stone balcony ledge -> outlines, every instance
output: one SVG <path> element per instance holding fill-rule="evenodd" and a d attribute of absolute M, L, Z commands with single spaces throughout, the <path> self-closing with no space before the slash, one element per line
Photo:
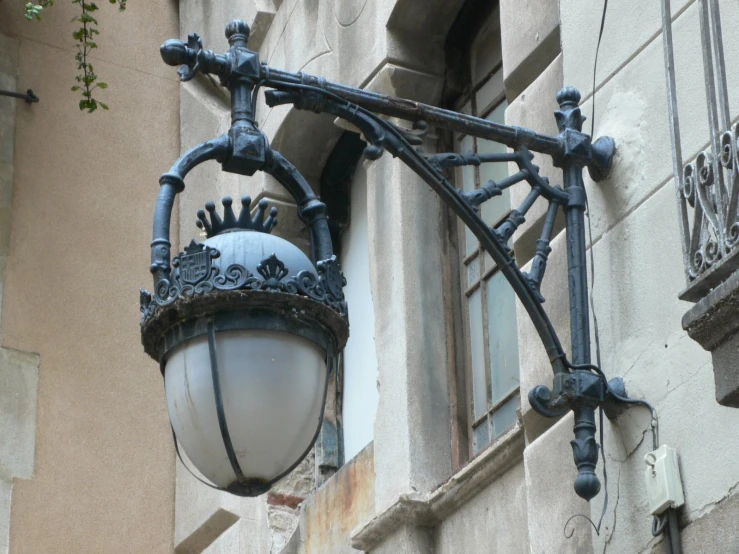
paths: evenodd
<path fill-rule="evenodd" d="M 683 316 L 682 325 L 692 339 L 699 343 L 704 349 L 711 352 L 713 361 L 716 389 L 716 398 L 719 404 L 730 407 L 739 407 L 739 334 L 739 320 L 736 315 L 739 311 L 739 271 L 734 274 L 702 298 Z"/>

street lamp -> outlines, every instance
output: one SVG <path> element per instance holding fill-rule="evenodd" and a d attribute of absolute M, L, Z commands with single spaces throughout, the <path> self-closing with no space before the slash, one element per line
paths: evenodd
<path fill-rule="evenodd" d="M 590 359 L 584 224 L 585 192 L 581 173 L 586 166 L 595 181 L 607 177 L 616 147 L 612 138 L 603 137 L 594 142 L 583 132 L 578 90 L 566 86 L 556 97 L 561 108 L 555 114 L 561 135 L 553 137 L 418 103 L 340 85 L 307 74 L 286 72 L 260 63 L 257 54 L 247 48 L 249 26 L 236 19 L 225 28 L 231 49 L 223 55 L 204 49 L 198 35 L 190 35 L 187 42 L 169 40 L 160 48 L 163 61 L 178 68 L 182 81 L 191 80 L 198 72 L 216 75 L 231 94 L 232 124 L 229 133 L 188 150 L 159 181 L 161 186 L 155 213 L 152 252 L 153 293 L 141 291 L 142 341 L 146 352 L 161 364 L 174 438 L 213 487 L 244 496 L 262 495 L 278 479 L 289 472 L 307 455 L 320 429 L 328 376 L 348 337 L 347 307 L 342 290 L 345 282 L 334 256 L 324 206 L 295 167 L 271 146 L 254 119 L 257 94 L 264 87 L 268 106 L 291 104 L 297 108 L 342 118 L 358 129 L 368 143 L 364 155 L 377 160 L 386 150 L 416 172 L 466 224 L 496 263 L 526 309 L 548 353 L 554 373 L 553 389 L 538 385 L 528 395 L 533 408 L 546 417 L 559 417 L 572 408 L 575 414 L 573 453 L 578 472 L 574 490 L 588 501 L 598 493 L 595 409 L 605 407 L 612 416 L 626 393 L 619 378 L 609 383 Z M 208 238 L 201 243 L 193 242 L 171 260 L 169 230 L 174 198 L 185 188 L 184 179 L 190 170 L 209 159 L 220 162 L 224 171 L 250 176 L 260 170 L 271 175 L 294 196 L 300 217 L 310 231 L 310 259 L 291 243 L 269 234 L 276 221 L 274 211 L 265 219 L 267 203 L 262 200 L 252 218 L 250 199 L 245 197 L 237 220 L 229 197 L 224 199 L 222 219 L 211 202 L 197 217 Z M 541 288 L 558 210 L 565 210 L 571 313 L 572 358 L 570 362 L 542 305 Z M 502 143 L 513 150 L 507 153 L 425 155 L 416 149 L 428 124 Z M 507 243 L 540 197 L 549 205 L 530 273 L 521 272 Z M 517 173 L 468 193 L 458 190 L 445 178 L 445 169 L 461 166 L 513 162 L 519 167 Z M 531 193 L 498 227 L 490 228 L 479 215 L 480 205 L 516 183 L 527 183 Z M 532 151 L 547 155 L 563 170 L 564 188 L 552 185 L 539 174 Z M 415 122 L 411 130 L 395 125 L 376 114 Z"/>
<path fill-rule="evenodd" d="M 230 197 L 223 198 L 224 218 L 220 218 L 213 203 L 206 204 L 210 219 L 201 209 L 198 222 L 208 238 L 200 244 L 194 241 L 172 260 L 173 269 L 153 265 L 154 272 L 161 271 L 153 297 L 142 292 L 145 306 L 142 334 L 146 351 L 160 361 L 164 376 L 168 410 L 174 434 L 192 462 L 213 484 L 235 494 L 250 496 L 265 493 L 273 482 L 290 472 L 309 451 L 320 429 L 330 367 L 349 335 L 340 274 L 324 263 L 316 267 L 306 255 L 290 242 L 269 234 L 277 222 L 275 207 L 265 220 L 266 200 L 260 202 L 253 218 L 250 213 L 251 199 L 244 196 L 239 219 L 235 217 Z M 169 249 L 161 240 L 156 248 Z"/>

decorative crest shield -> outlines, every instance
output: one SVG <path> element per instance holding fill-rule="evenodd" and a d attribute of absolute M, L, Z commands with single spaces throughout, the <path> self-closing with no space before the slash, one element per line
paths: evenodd
<path fill-rule="evenodd" d="M 220 253 L 215 249 L 207 246 L 203 244 L 199 244 L 192 240 L 189 246 L 185 247 L 184 252 L 176 257 L 173 261 L 173 265 L 179 268 L 179 276 L 181 281 L 186 284 L 195 285 L 206 279 L 210 275 L 212 267 L 212 259 L 218 257 Z"/>

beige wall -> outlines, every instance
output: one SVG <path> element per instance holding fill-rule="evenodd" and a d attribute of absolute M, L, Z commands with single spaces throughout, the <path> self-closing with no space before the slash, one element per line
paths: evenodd
<path fill-rule="evenodd" d="M 158 177 L 179 154 L 178 116 L 179 98 L 176 74 L 160 61 L 157 50 L 162 41 L 178 34 L 177 7 L 173 1 L 131 2 L 123 15 L 101 1 L 99 50 L 94 52 L 94 69 L 110 87 L 98 97 L 110 105 L 110 112 L 79 113 L 77 94 L 70 92 L 75 70 L 72 18 L 77 7 L 61 0 L 37 23 L 23 20 L 21 2 L 0 1 L 0 32 L 19 40 L 18 89 L 32 88 L 42 101 L 30 106 L 17 101 L 11 236 L 3 295 L 2 346 L 40 355 L 35 462 L 35 474 L 14 481 L 9 551 L 20 553 L 172 552 L 174 480 L 173 451 L 158 366 L 142 354 L 139 338 L 138 287 L 150 285 L 148 277 L 150 229 Z"/>

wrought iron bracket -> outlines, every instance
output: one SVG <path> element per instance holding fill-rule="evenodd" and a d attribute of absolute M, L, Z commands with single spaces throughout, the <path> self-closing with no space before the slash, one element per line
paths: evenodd
<path fill-rule="evenodd" d="M 225 171 L 249 176 L 260 170 L 271 174 L 295 197 L 300 216 L 311 231 L 312 260 L 318 268 L 327 263 L 336 268 L 337 297 L 344 281 L 335 265 L 325 208 L 293 165 L 272 148 L 255 121 L 256 94 L 265 87 L 265 101 L 269 107 L 287 104 L 299 109 L 342 118 L 359 130 L 367 143 L 364 154 L 368 159 L 378 159 L 385 151 L 398 158 L 426 182 L 473 233 L 507 279 L 531 319 L 548 354 L 554 374 L 553 389 L 538 385 L 528 395 L 535 410 L 548 417 L 557 417 L 572 409 L 575 413 L 573 452 L 579 474 L 574 486 L 578 494 L 588 500 L 596 495 L 601 486 L 594 472 L 597 461 L 594 409 L 601 406 L 612 415 L 621 407 L 610 391 L 623 390 L 622 381 L 607 383 L 599 368 L 591 366 L 584 228 L 585 194 L 582 172 L 585 167 L 596 182 L 607 177 L 613 163 L 616 142 L 608 136 L 594 141 L 582 131 L 583 117 L 579 108 L 580 92 L 567 86 L 556 95 L 560 108 L 555 114 L 560 134 L 554 137 L 415 102 L 329 82 L 322 78 L 301 73 L 291 73 L 259 63 L 258 54 L 247 49 L 249 26 L 241 20 L 229 22 L 225 32 L 231 48 L 223 55 L 204 49 L 199 35 L 190 35 L 187 41 L 169 40 L 160 48 L 163 61 L 177 67 L 182 81 L 191 80 L 198 72 L 212 74 L 231 92 L 232 126 L 228 134 L 200 145 L 183 155 L 160 180 L 161 188 L 155 216 L 152 262 L 155 283 L 170 276 L 169 229 L 173 199 L 184 187 L 184 177 L 193 167 L 207 160 L 218 160 Z M 572 363 L 569 359 L 543 307 L 541 288 L 558 210 L 565 211 L 571 316 Z M 426 155 L 416 149 L 429 124 L 503 144 L 513 150 L 507 153 L 482 155 L 453 153 Z M 521 271 L 507 243 L 538 199 L 549 203 L 530 272 Z M 520 171 L 499 181 L 491 181 L 469 194 L 459 190 L 445 177 L 445 168 L 486 163 L 516 163 Z M 523 202 L 496 228 L 487 225 L 480 215 L 480 206 L 517 183 L 524 183 L 531 189 Z M 551 185 L 532 161 L 536 153 L 548 156 L 563 170 L 564 186 Z M 400 128 L 379 115 L 399 118 L 413 123 L 413 130 Z"/>
<path fill-rule="evenodd" d="M 28 104 L 39 102 L 39 98 L 35 95 L 32 89 L 27 89 L 26 93 L 22 93 L 10 91 L 0 90 L 0 96 L 4 96 L 17 98 L 25 100 Z"/>

